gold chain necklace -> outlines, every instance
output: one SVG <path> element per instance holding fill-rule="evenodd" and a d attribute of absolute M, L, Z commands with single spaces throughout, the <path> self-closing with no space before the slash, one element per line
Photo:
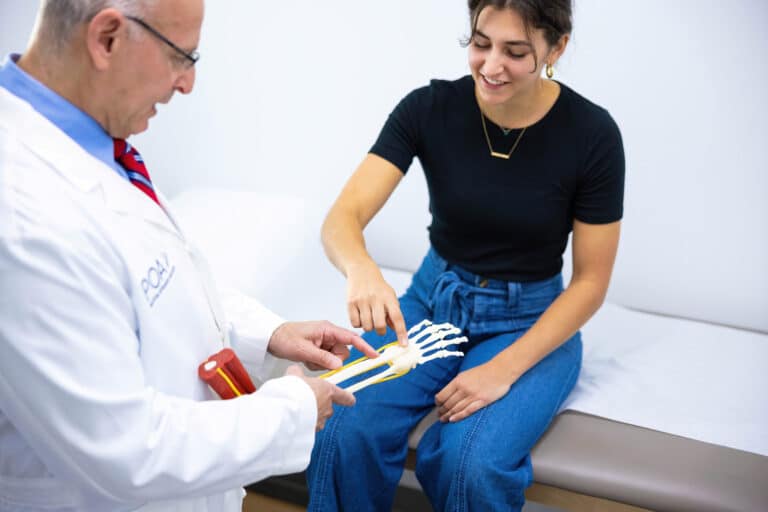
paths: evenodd
<path fill-rule="evenodd" d="M 486 124 L 485 117 L 481 109 L 479 109 L 480 111 L 482 125 L 484 133 L 490 153 L 492 157 L 500 158 L 506 160 L 508 160 L 518 145 L 522 137 L 525 132 L 527 127 L 524 127 L 516 139 L 512 147 L 508 153 L 502 153 L 494 151 L 488 133 Z"/>

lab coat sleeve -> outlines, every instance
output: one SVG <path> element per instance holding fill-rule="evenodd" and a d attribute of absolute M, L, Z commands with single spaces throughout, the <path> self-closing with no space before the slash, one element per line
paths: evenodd
<path fill-rule="evenodd" d="M 313 442 L 317 411 L 315 396 L 303 380 L 286 376 L 266 383 L 256 393 L 225 401 L 196 401 L 164 394 L 146 384 L 138 350 L 135 321 L 124 266 L 111 245 L 88 234 L 30 230 L 14 233 L 0 232 L 0 409 L 56 476 L 127 504 L 208 495 L 242 486 L 274 474 L 296 472 L 307 466 Z"/>
<path fill-rule="evenodd" d="M 230 325 L 229 333 L 232 347 L 250 374 L 257 379 L 263 382 L 269 378 L 275 365 L 276 358 L 267 351 L 269 341 L 274 331 L 286 321 L 254 299 L 232 288 L 224 287 L 220 290 L 220 297 L 223 309 Z"/>

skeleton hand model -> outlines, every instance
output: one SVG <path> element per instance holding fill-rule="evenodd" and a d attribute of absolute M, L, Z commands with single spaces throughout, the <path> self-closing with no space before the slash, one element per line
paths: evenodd
<path fill-rule="evenodd" d="M 361 358 L 338 369 L 320 376 L 335 384 L 339 384 L 349 379 L 388 364 L 389 367 L 345 389 L 353 393 L 370 385 L 392 379 L 403 375 L 418 365 L 435 359 L 449 357 L 463 357 L 463 352 L 444 350 L 446 347 L 466 342 L 466 337 L 457 337 L 461 330 L 449 323 L 434 324 L 428 320 L 424 320 L 408 330 L 409 346 L 403 347 L 394 342 L 380 348 L 381 355 L 376 359 Z"/>

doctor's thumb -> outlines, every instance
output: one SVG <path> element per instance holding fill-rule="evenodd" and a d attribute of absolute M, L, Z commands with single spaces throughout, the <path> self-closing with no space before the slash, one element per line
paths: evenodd
<path fill-rule="evenodd" d="M 340 358 L 330 352 L 313 346 L 310 353 L 306 354 L 306 364 L 311 369 L 321 369 L 334 370 L 340 368 L 343 364 Z"/>

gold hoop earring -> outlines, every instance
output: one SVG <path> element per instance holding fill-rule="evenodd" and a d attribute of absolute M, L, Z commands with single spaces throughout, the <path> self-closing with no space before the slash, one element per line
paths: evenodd
<path fill-rule="evenodd" d="M 545 73 L 548 79 L 552 79 L 554 75 L 554 70 L 552 64 L 548 63 L 547 62 L 545 69 Z"/>

